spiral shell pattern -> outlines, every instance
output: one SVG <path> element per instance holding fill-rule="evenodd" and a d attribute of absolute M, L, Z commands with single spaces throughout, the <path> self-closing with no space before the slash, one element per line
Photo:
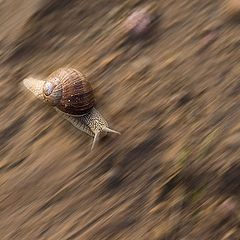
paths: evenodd
<path fill-rule="evenodd" d="M 84 115 L 94 107 L 95 101 L 93 90 L 89 82 L 87 81 L 85 76 L 80 72 L 72 68 L 60 68 L 52 73 L 47 79 L 43 87 L 43 96 L 46 102 L 53 106 L 57 107 L 61 111 L 70 115 Z"/>

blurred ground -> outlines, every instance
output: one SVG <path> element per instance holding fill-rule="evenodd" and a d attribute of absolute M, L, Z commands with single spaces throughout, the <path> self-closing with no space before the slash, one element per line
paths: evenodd
<path fill-rule="evenodd" d="M 1 0 L 0 5 L 0 111 L 0 239 L 52 239 L 56 240 L 85 239 L 126 239 L 163 240 L 168 239 L 231 240 L 240 239 L 240 166 L 239 157 L 240 135 L 239 110 L 240 88 L 240 23 L 228 20 L 221 0 L 147 1 L 147 5 L 152 3 L 158 16 L 158 22 L 152 34 L 145 39 L 128 41 L 121 26 L 125 18 L 137 7 L 146 1 L 63 0 Z M 33 98 L 20 84 L 25 77 L 32 75 L 43 78 L 61 66 L 71 66 L 83 71 L 88 77 L 96 91 L 97 107 L 109 122 L 110 126 L 122 133 L 121 137 L 112 135 L 102 139 L 94 151 L 90 153 L 91 138 L 76 130 L 53 110 Z"/>

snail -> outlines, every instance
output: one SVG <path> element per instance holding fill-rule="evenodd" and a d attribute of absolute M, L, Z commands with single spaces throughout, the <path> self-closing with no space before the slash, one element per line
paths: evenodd
<path fill-rule="evenodd" d="M 60 68 L 48 76 L 46 80 L 41 80 L 30 77 L 23 80 L 23 85 L 34 94 L 37 98 L 42 100 L 46 103 L 53 107 L 57 112 L 61 113 L 63 117 L 67 120 L 74 126 L 80 130 L 93 137 L 93 141 L 92 145 L 91 150 L 93 149 L 98 138 L 101 133 L 111 133 L 120 134 L 119 132 L 114 130 L 110 129 L 107 122 L 100 113 L 96 110 L 95 105 L 95 99 L 92 87 L 90 83 L 86 78 L 84 74 L 75 69 L 71 68 Z"/>

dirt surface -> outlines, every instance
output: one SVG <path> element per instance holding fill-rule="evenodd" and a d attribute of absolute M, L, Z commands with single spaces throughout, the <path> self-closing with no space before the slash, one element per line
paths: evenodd
<path fill-rule="evenodd" d="M 58 0 L 0 0 L 0 111 L 0 240 L 49 239 L 53 240 L 88 239 L 94 240 L 111 239 L 164 240 L 168 239 L 197 240 L 240 240 L 240 164 L 239 159 L 240 133 L 239 112 L 240 88 L 240 22 L 229 18 L 229 13 L 221 0 L 158 0 L 154 1 Z M 44 79 L 53 71 L 62 66 L 71 66 L 86 74 L 95 90 L 98 110 L 105 116 L 111 127 L 121 132 L 121 136 L 110 135 L 101 139 L 94 151 L 90 152 L 92 139 L 76 129 L 52 109 L 37 100 L 22 87 L 21 80 L 30 75 Z M 146 38 L 128 39 L 123 23 L 127 16 L 138 7 L 149 5 L 156 16 L 154 28 Z"/>

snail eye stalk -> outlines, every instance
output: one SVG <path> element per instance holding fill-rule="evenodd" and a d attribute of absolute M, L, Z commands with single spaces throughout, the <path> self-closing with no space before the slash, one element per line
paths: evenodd
<path fill-rule="evenodd" d="M 100 133 L 101 132 L 97 132 L 94 136 L 94 137 L 91 149 L 92 151 L 99 137 Z"/>
<path fill-rule="evenodd" d="M 107 127 L 103 128 L 103 131 L 106 132 L 113 133 L 121 135 L 121 133 L 117 131 L 111 129 Z"/>

